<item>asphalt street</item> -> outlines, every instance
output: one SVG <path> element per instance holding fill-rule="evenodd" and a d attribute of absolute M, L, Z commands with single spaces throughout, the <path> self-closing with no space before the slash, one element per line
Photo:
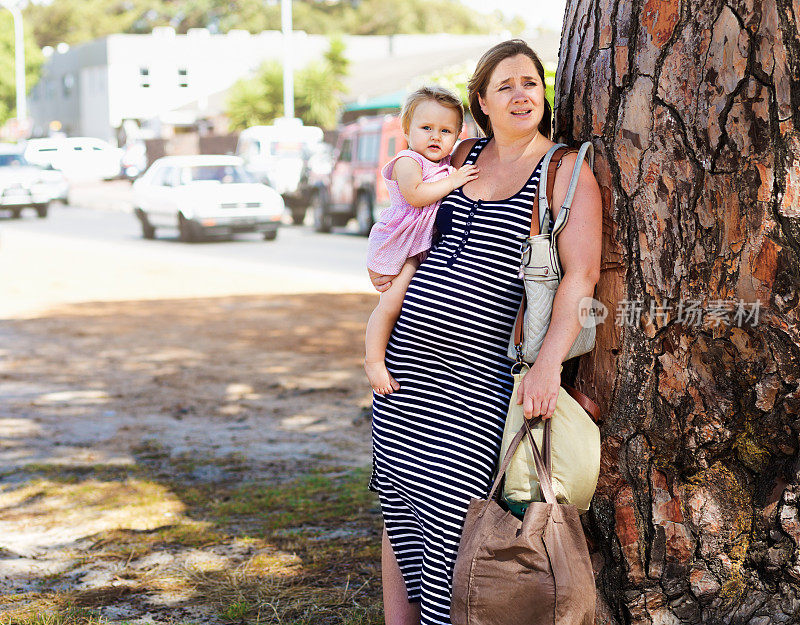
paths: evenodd
<path fill-rule="evenodd" d="M 374 293 L 364 268 L 367 240 L 345 229 L 329 234 L 316 233 L 311 226 L 282 225 L 276 241 L 265 241 L 256 234 L 241 234 L 229 239 L 190 244 L 178 241 L 176 231 L 159 231 L 155 240 L 143 240 L 138 219 L 119 204 L 111 208 L 56 205 L 45 219 L 39 219 L 32 210 L 26 210 L 19 220 L 0 212 L 0 316 L 22 314 L 60 303 L 95 301 L 217 296 L 226 294 L 329 293 Z"/>

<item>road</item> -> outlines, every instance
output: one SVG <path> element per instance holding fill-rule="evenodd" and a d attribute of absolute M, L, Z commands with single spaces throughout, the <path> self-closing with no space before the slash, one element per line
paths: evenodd
<path fill-rule="evenodd" d="M 32 211 L 26 211 L 19 220 L 0 217 L 0 302 L 0 316 L 27 314 L 58 303 L 245 294 L 371 292 L 364 267 L 367 239 L 346 231 L 330 234 L 318 234 L 309 227 L 284 225 L 275 242 L 264 241 L 257 235 L 237 235 L 236 239 L 190 244 L 179 243 L 176 232 L 159 232 L 156 240 L 142 240 L 138 221 L 117 202 L 109 208 L 90 208 L 72 205 L 53 207 L 47 219 L 37 219 Z"/>

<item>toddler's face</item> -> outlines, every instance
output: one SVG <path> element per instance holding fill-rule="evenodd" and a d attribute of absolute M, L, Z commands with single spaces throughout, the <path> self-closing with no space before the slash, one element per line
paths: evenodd
<path fill-rule="evenodd" d="M 431 161 L 438 162 L 450 154 L 460 132 L 459 115 L 452 109 L 430 100 L 426 100 L 420 103 L 414 111 L 406 138 L 410 149 L 420 154 Z"/>

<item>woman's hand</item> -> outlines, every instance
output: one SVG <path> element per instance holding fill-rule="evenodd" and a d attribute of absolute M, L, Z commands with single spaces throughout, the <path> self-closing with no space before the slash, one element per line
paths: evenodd
<path fill-rule="evenodd" d="M 529 419 L 540 416 L 544 419 L 550 418 L 555 410 L 561 382 L 561 368 L 558 364 L 554 366 L 541 363 L 537 359 L 523 378 L 517 393 L 517 404 L 522 404 L 525 418 Z"/>
<path fill-rule="evenodd" d="M 387 290 L 391 287 L 392 281 L 397 275 L 388 275 L 380 274 L 368 269 L 368 273 L 371 281 L 375 289 L 379 292 L 383 292 Z"/>

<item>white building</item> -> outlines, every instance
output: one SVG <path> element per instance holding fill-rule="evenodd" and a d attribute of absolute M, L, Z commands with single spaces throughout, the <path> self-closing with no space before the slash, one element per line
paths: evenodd
<path fill-rule="evenodd" d="M 225 93 L 238 79 L 250 75 L 266 60 L 282 58 L 282 39 L 280 31 L 266 31 L 256 34 L 235 30 L 222 34 L 211 34 L 205 29 L 191 29 L 186 35 L 178 35 L 171 27 L 161 27 L 146 35 L 116 34 L 70 48 L 61 46 L 50 55 L 43 68 L 42 78 L 32 91 L 29 106 L 35 134 L 45 134 L 51 122 L 58 122 L 65 134 L 93 136 L 114 142 L 124 119 L 189 127 L 201 119 L 217 116 L 224 107 Z M 460 49 L 471 54 L 488 48 L 502 38 L 496 35 L 442 35 L 345 36 L 346 55 L 360 75 L 354 84 L 372 85 L 392 80 L 391 66 L 406 58 L 405 66 L 415 58 L 428 57 L 428 65 L 418 73 L 431 72 L 430 59 L 441 58 L 441 67 L 452 64 Z M 294 31 L 292 41 L 292 57 L 296 69 L 322 57 L 329 46 L 329 37 Z M 553 56 L 552 51 L 542 52 L 544 61 Z M 362 94 L 350 93 L 349 100 Z M 366 71 L 372 76 L 361 76 Z"/>

